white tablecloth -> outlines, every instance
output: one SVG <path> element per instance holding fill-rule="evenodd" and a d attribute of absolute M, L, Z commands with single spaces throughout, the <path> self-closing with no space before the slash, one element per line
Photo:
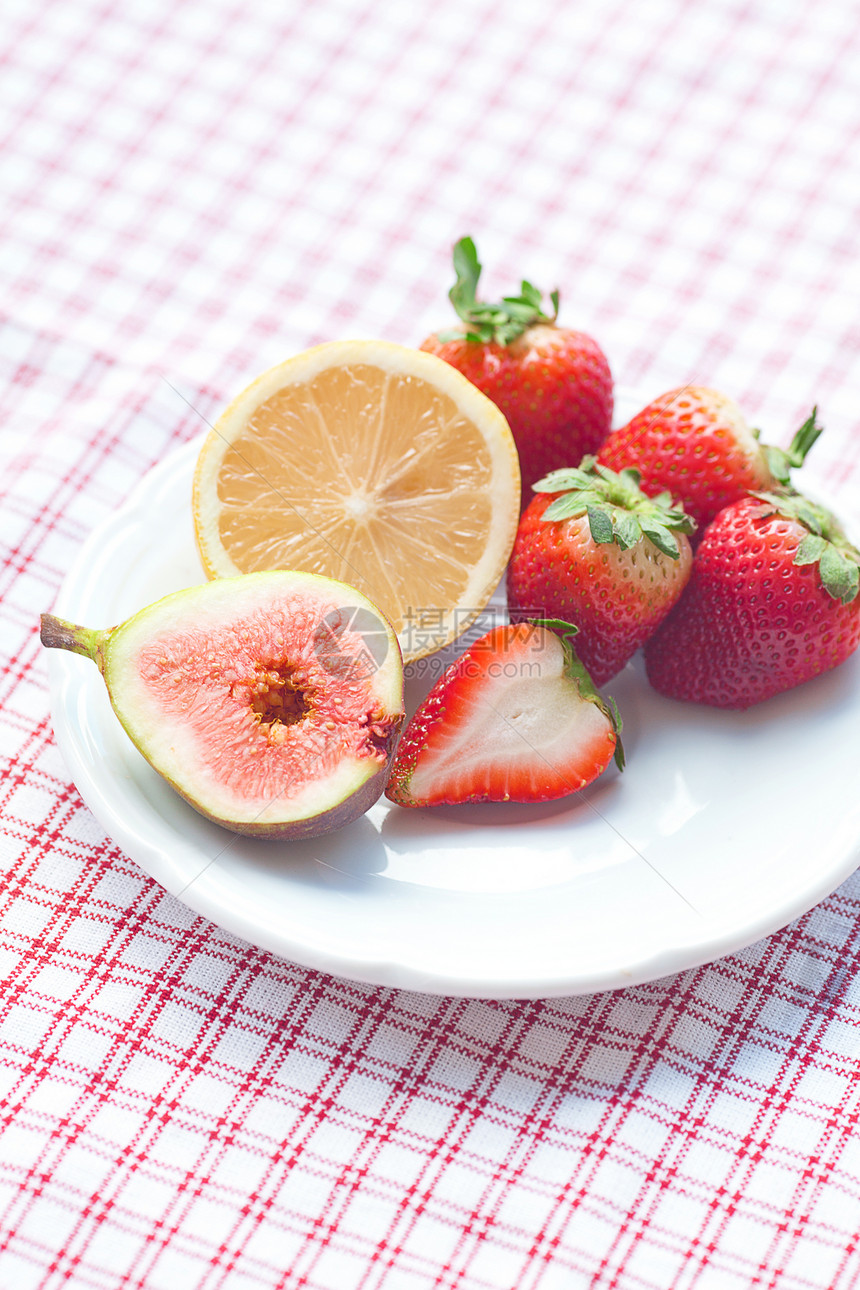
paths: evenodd
<path fill-rule="evenodd" d="M 721 961 L 627 990 L 537 1003 L 439 998 L 338 980 L 259 950 L 220 930 L 166 893 L 112 843 L 80 800 L 53 739 L 38 624 L 89 531 L 127 497 L 137 479 L 267 365 L 322 339 L 370 334 L 413 345 L 449 319 L 450 245 L 467 231 L 477 239 L 490 295 L 530 280 L 562 291 L 562 319 L 597 336 L 620 383 L 649 397 L 691 380 L 731 393 L 771 441 L 784 443 L 815 402 L 827 428 L 808 470 L 856 509 L 858 470 L 858 27 L 856 7 L 842 0 L 615 0 L 445 0 L 408 6 L 391 1 L 11 0 L 4 13 L 0 102 L 2 543 L 0 860 L 0 1287 L 4 1290 L 276 1290 L 770 1290 L 850 1290 L 860 1279 L 860 888 L 856 876 L 793 925 Z"/>

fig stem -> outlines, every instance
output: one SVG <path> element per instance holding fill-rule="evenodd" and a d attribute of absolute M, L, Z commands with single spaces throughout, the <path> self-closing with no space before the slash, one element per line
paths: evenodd
<path fill-rule="evenodd" d="M 50 614 L 42 614 L 41 619 L 40 641 L 44 647 L 64 649 L 87 657 L 96 663 L 100 671 L 104 670 L 103 646 L 107 633 L 87 628 L 74 624 Z"/>

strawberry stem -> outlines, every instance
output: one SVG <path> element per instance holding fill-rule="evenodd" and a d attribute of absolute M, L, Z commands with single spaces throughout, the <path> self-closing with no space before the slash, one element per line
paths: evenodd
<path fill-rule="evenodd" d="M 763 444 L 763 449 L 772 475 L 777 482 L 785 486 L 789 485 L 791 470 L 802 466 L 808 453 L 823 431 L 823 427 L 817 423 L 817 404 L 809 416 L 796 433 L 787 449 Z"/>
<path fill-rule="evenodd" d="M 478 301 L 477 290 L 482 268 L 473 239 L 467 236 L 460 239 L 454 246 L 453 258 L 456 280 L 449 292 L 449 297 L 458 315 L 467 324 L 465 332 L 457 331 L 440 333 L 439 340 L 464 339 L 474 343 L 495 343 L 506 345 L 519 337 L 530 326 L 537 323 L 553 324 L 557 318 L 559 303 L 559 291 L 553 291 L 550 296 L 553 309 L 551 314 L 544 312 L 541 292 L 526 280 L 522 280 L 520 296 L 505 296 L 499 304 L 489 304 Z"/>

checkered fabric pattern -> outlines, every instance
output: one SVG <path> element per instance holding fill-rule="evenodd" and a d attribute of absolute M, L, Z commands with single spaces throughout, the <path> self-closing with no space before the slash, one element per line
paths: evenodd
<path fill-rule="evenodd" d="M 0 1290 L 745 1290 L 849 1290 L 860 1283 L 860 890 L 857 876 L 790 927 L 723 961 L 624 991 L 531 1003 L 430 997 L 336 980 L 241 943 L 166 894 L 105 836 L 78 796 L 53 740 L 36 627 L 87 534 L 167 452 L 209 417 L 245 380 L 291 351 L 332 336 L 377 335 L 412 344 L 449 319 L 450 243 L 471 231 L 485 260 L 488 294 L 529 279 L 562 289 L 562 318 L 598 336 L 620 381 L 650 396 L 693 379 L 731 392 L 772 440 L 784 442 L 815 401 L 827 428 L 812 469 L 856 509 L 860 449 L 856 397 L 860 281 L 856 6 L 837 0 L 529 0 L 443 0 L 407 6 L 394 0 L 8 0 L 3 19 L 0 295 L 2 782 L 0 786 Z"/>

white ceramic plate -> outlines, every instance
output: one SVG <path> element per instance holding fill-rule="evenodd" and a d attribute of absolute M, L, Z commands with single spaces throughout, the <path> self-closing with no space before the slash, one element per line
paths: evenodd
<path fill-rule="evenodd" d="M 496 998 L 565 995 L 628 986 L 709 961 L 774 931 L 830 893 L 860 862 L 860 657 L 794 691 L 740 714 L 673 703 L 652 692 L 635 660 L 608 688 L 622 711 L 628 768 L 622 776 L 612 768 L 588 790 L 565 801 L 542 806 L 504 805 L 408 810 L 381 802 L 361 820 L 328 837 L 304 843 L 263 842 L 234 836 L 201 818 L 160 779 L 130 743 L 113 715 L 98 670 L 86 659 L 52 650 L 49 656 L 54 724 L 59 742 L 80 793 L 111 837 L 167 890 L 226 929 L 302 964 L 366 982 L 438 993 Z M 189 487 L 200 442 L 189 443 L 149 475 L 126 505 L 91 536 L 66 582 L 55 612 L 92 628 L 113 625 L 165 593 L 204 581 L 193 538 Z M 427 664 L 406 690 L 410 713 L 431 682 Z"/>

